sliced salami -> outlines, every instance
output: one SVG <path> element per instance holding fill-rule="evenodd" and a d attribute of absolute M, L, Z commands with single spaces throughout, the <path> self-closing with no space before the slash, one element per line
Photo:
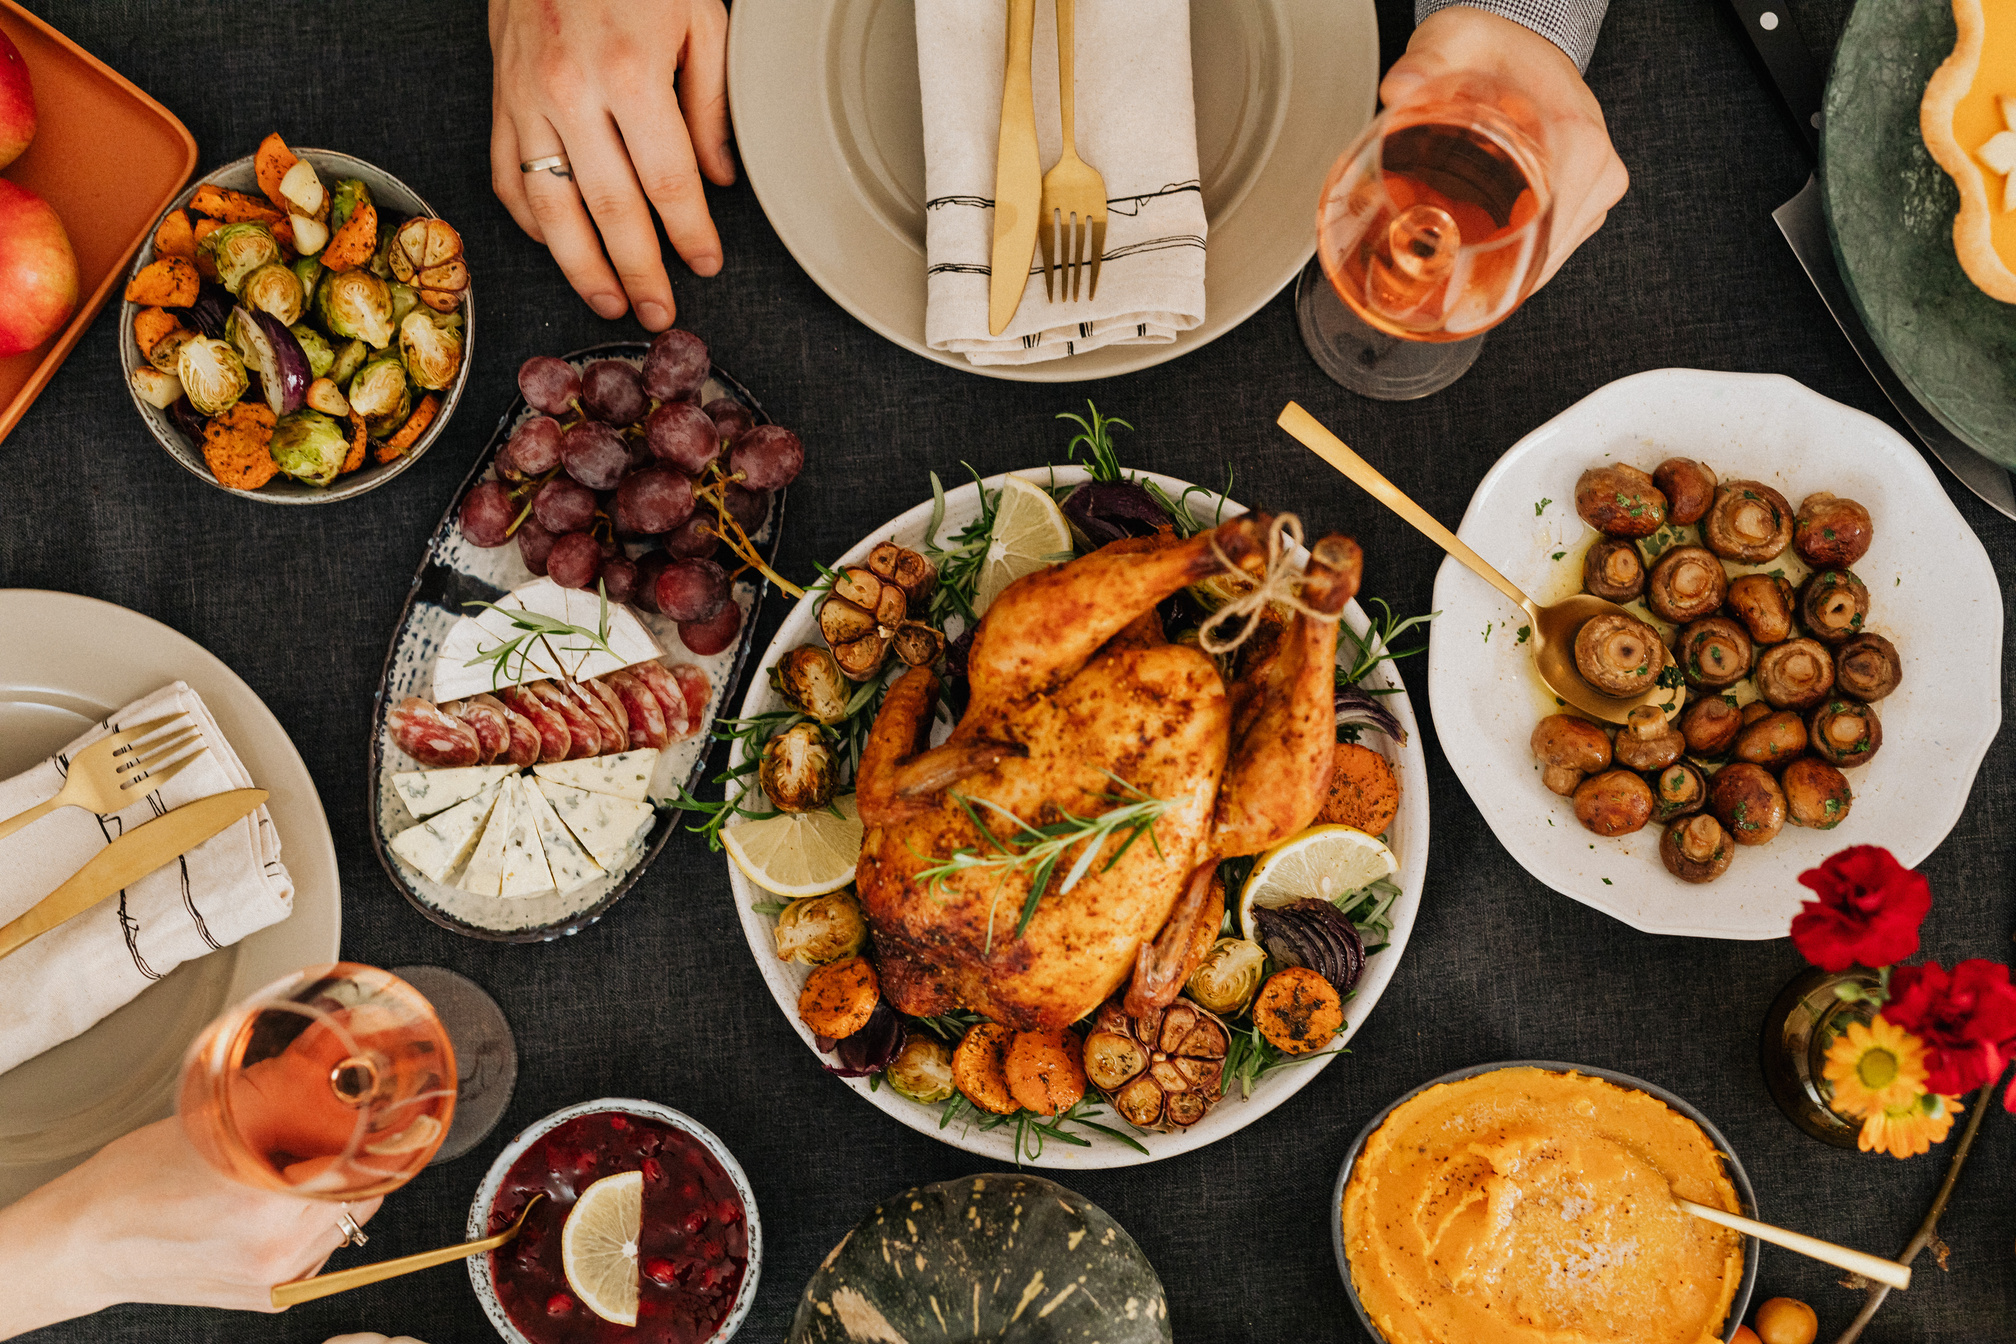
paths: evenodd
<path fill-rule="evenodd" d="M 460 720 L 474 731 L 478 739 L 483 765 L 499 760 L 508 753 L 510 738 L 508 722 L 505 718 L 502 705 L 489 694 L 449 703 L 440 707 L 442 712 Z"/>
<path fill-rule="evenodd" d="M 643 681 L 626 669 L 608 674 L 599 680 L 608 686 L 621 700 L 627 715 L 629 730 L 629 745 L 632 749 L 663 748 L 671 741 L 664 709 L 657 697 Z"/>
<path fill-rule="evenodd" d="M 712 691 L 711 683 L 705 671 L 696 665 L 680 664 L 672 667 L 671 672 L 681 691 L 687 707 L 688 715 L 681 737 L 689 737 L 700 731 Z"/>
<path fill-rule="evenodd" d="M 532 683 L 527 689 L 564 719 L 571 738 L 567 759 L 580 759 L 603 754 L 600 729 L 583 707 L 551 680 Z"/>
<path fill-rule="evenodd" d="M 613 689 L 600 678 L 589 680 L 584 684 L 589 691 L 599 697 L 617 726 L 623 741 L 627 744 L 629 737 L 629 721 L 627 707 Z"/>
<path fill-rule="evenodd" d="M 477 765 L 482 759 L 481 744 L 474 730 L 464 722 L 444 713 L 432 703 L 418 697 L 409 697 L 387 713 L 386 723 L 395 745 L 425 768 L 456 768 Z"/>
<path fill-rule="evenodd" d="M 572 681 L 560 684 L 560 689 L 594 724 L 600 735 L 599 754 L 606 754 L 625 749 L 627 745 L 627 730 L 619 723 L 606 704 L 589 684 Z"/>
<path fill-rule="evenodd" d="M 528 687 L 514 686 L 504 690 L 501 695 L 505 704 L 533 725 L 540 739 L 538 761 L 548 763 L 568 760 L 572 750 L 572 735 L 566 720 Z"/>
<path fill-rule="evenodd" d="M 686 725 L 691 715 L 682 690 L 669 669 L 659 662 L 650 661 L 634 665 L 624 671 L 640 680 L 659 702 L 664 718 L 669 742 L 679 740 L 689 734 Z"/>
<path fill-rule="evenodd" d="M 541 736 L 535 724 L 525 716 L 491 695 L 470 696 L 471 703 L 488 701 L 504 718 L 509 736 L 507 747 L 502 759 L 513 765 L 523 767 L 537 763 L 541 756 Z"/>

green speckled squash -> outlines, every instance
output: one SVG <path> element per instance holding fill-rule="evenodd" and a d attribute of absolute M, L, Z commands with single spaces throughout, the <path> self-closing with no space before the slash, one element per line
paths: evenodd
<path fill-rule="evenodd" d="M 970 1340 L 1008 1344 L 1169 1344 L 1172 1335 L 1163 1288 L 1152 1266 L 1128 1233 L 1100 1208 L 1059 1184 L 1029 1175 L 986 1174 L 909 1189 L 881 1203 L 829 1253 L 806 1287 L 789 1339 L 791 1344 L 967 1344 Z"/>

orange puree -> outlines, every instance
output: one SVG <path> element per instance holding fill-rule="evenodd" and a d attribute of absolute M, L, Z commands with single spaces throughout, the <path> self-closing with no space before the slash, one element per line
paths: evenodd
<path fill-rule="evenodd" d="M 1431 1088 L 1399 1106 L 1369 1139 L 1346 1188 L 1341 1218 L 1353 1283 L 1368 1315 L 1390 1344 L 1596 1344 L 1698 1344 L 1717 1339 L 1742 1276 L 1743 1237 L 1684 1214 L 1671 1202 L 1673 1193 L 1705 1205 L 1741 1211 L 1719 1154 L 1696 1124 L 1647 1094 L 1581 1075 L 1514 1067 Z"/>

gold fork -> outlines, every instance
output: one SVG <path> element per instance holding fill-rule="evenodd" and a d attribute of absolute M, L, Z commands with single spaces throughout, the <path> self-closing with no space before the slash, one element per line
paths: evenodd
<path fill-rule="evenodd" d="M 61 807 L 83 807 L 103 816 L 121 810 L 169 780 L 205 753 L 199 728 L 178 714 L 152 720 L 95 741 L 71 760 L 65 784 L 55 796 L 0 823 L 1 839 Z M 169 759 L 193 743 L 198 749 L 179 759 Z M 176 726 L 157 738 L 150 736 L 171 725 Z"/>
<path fill-rule="evenodd" d="M 1090 262 L 1084 298 L 1095 297 L 1105 239 L 1107 216 L 1106 186 L 1100 173 L 1080 158 L 1075 149 L 1074 118 L 1074 34 L 1075 0 L 1056 0 L 1056 11 L 1063 152 L 1058 162 L 1043 178 L 1039 214 L 1039 239 L 1043 251 L 1046 300 L 1077 300 L 1085 263 Z M 1061 258 L 1055 246 L 1060 229 L 1065 243 Z"/>

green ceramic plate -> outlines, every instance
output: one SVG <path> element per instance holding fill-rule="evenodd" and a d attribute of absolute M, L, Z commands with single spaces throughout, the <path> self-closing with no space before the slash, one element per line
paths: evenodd
<path fill-rule="evenodd" d="M 1954 435 L 2004 466 L 2016 468 L 2016 307 L 1993 300 L 1976 288 L 1959 267 L 1951 238 L 1959 192 L 1926 151 L 1919 132 L 1919 106 L 1927 80 L 1954 47 L 1955 27 L 1949 0 L 1865 0 L 1856 7 L 1837 48 L 1824 102 L 1820 176 L 1824 207 L 1840 271 L 1868 330 L 1906 386 Z"/>

